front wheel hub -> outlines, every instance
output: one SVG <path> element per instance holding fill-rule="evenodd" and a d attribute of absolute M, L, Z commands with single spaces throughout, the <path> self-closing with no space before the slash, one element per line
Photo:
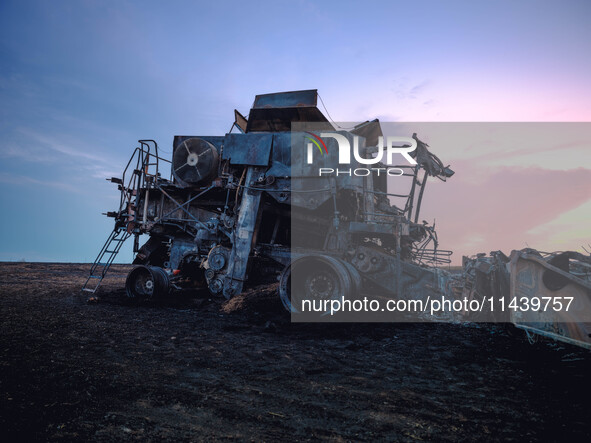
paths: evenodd
<path fill-rule="evenodd" d="M 166 295 L 170 289 L 170 284 L 168 275 L 165 270 L 159 267 L 149 266 L 137 266 L 128 274 L 125 285 L 126 289 L 126 295 L 130 298 L 145 300 Z"/>

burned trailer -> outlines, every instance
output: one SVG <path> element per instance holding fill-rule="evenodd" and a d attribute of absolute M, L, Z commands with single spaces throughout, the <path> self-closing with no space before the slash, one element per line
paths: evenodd
<path fill-rule="evenodd" d="M 119 210 L 107 214 L 115 219 L 115 226 L 92 266 L 83 290 L 94 295 L 125 240 L 134 235 L 135 268 L 127 275 L 126 290 L 128 297 L 152 298 L 186 286 L 208 288 L 211 293 L 231 297 L 242 292 L 245 284 L 279 280 L 279 292 L 284 306 L 291 311 L 297 310 L 292 302 L 292 288 L 302 295 L 325 299 L 342 295 L 347 296 L 368 285 L 402 296 L 409 289 L 437 286 L 437 271 L 428 265 L 448 263 L 451 252 L 439 250 L 435 230 L 425 222 L 419 223 L 420 207 L 428 176 L 447 179 L 454 173 L 428 150 L 428 146 L 413 134 L 412 164 L 400 165 L 401 174 L 409 181 L 405 191 L 388 192 L 388 176 L 371 174 L 340 179 L 311 174 L 305 165 L 306 144 L 319 139 L 325 150 L 319 164 L 329 164 L 339 152 L 334 146 L 339 136 L 356 142 L 361 159 L 371 159 L 384 139 L 378 120 L 365 122 L 347 131 L 336 129 L 317 107 L 317 90 L 257 95 L 247 120 L 237 110 L 231 131 L 223 136 L 175 136 L 171 160 L 161 158 L 155 140 L 140 140 L 121 178 L 110 178 L 118 186 L 121 196 Z M 146 233 L 150 238 L 140 247 L 139 238 Z M 335 134 L 331 140 L 319 138 L 322 133 Z M 402 199 L 403 205 L 392 205 L 392 198 Z M 296 269 L 304 278 L 293 278 Z"/>

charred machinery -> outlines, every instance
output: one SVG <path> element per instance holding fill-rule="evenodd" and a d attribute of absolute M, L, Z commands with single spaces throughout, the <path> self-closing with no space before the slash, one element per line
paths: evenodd
<path fill-rule="evenodd" d="M 409 184 L 403 191 L 394 188 L 387 174 L 353 174 L 341 177 L 312 175 L 305 167 L 306 144 L 320 140 L 318 131 L 332 131 L 349 140 L 356 136 L 361 160 L 357 159 L 357 166 L 365 166 L 363 159 L 370 159 L 383 138 L 378 120 L 360 124 L 347 131 L 334 127 L 318 108 L 316 90 L 257 95 L 247 119 L 236 110 L 234 123 L 229 133 L 219 136 L 174 136 L 172 159 L 163 159 L 154 140 L 140 140 L 121 178 L 110 178 L 120 190 L 120 204 L 117 210 L 106 215 L 115 218 L 115 227 L 93 265 L 84 290 L 94 294 L 126 239 L 134 237 L 135 268 L 128 275 L 126 289 L 128 296 L 142 298 L 163 295 L 176 288 L 198 286 L 229 298 L 243 291 L 245 285 L 271 280 L 279 282 L 279 292 L 286 309 L 295 310 L 292 293 L 326 299 L 371 287 L 402 296 L 409 290 L 433 285 L 438 275 L 429 265 L 448 263 L 451 252 L 439 250 L 435 229 L 419 219 L 420 207 L 428 176 L 444 180 L 453 174 L 415 135 L 416 147 L 410 154 L 415 162 L 396 168 Z M 325 139 L 320 167 L 338 153 Z M 305 277 L 293 282 L 292 276 L 296 269 Z M 148 240 L 140 246 L 141 234 L 148 234 Z M 305 131 L 305 124 L 312 124 L 316 131 Z M 304 130 L 293 130 L 303 123 Z"/>

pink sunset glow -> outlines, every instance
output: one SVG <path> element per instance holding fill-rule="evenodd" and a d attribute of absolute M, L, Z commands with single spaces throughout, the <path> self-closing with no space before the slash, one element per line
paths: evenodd
<path fill-rule="evenodd" d="M 474 184 L 468 177 L 462 177 L 462 172 L 479 166 L 473 162 L 455 162 L 456 175 L 446 183 L 438 183 L 430 187 L 425 197 L 422 215 L 430 222 L 436 217 L 441 248 L 454 250 L 454 263 L 458 264 L 462 256 L 499 249 L 508 254 L 513 249 L 521 249 L 528 246 L 542 250 L 571 249 L 577 250 L 589 243 L 589 237 L 572 229 L 572 225 L 552 225 L 563 213 L 579 210 L 580 224 L 587 223 L 582 218 L 589 213 L 585 205 L 591 197 L 591 170 L 581 167 L 570 170 L 552 170 L 537 168 L 506 167 L 483 173 L 481 179 Z"/>

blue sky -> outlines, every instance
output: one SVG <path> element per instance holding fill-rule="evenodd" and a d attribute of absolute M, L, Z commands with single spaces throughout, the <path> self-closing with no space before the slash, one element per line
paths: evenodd
<path fill-rule="evenodd" d="M 174 134 L 223 134 L 231 127 L 234 107 L 246 114 L 256 93 L 316 88 L 336 121 L 357 121 L 378 117 L 383 120 L 430 121 L 591 121 L 591 29 L 588 25 L 591 3 L 585 1 L 401 2 L 286 1 L 248 2 L 4 1 L 0 2 L 0 200 L 3 215 L 0 220 L 0 260 L 92 261 L 113 225 L 102 213 L 117 208 L 117 190 L 103 178 L 120 175 L 139 138 L 155 138 L 165 150 L 170 150 Z M 585 212 L 569 216 L 580 229 Z M 572 168 L 590 167 L 573 154 Z M 120 260 L 131 260 L 131 244 Z M 530 158 L 520 164 L 532 166 Z"/>

